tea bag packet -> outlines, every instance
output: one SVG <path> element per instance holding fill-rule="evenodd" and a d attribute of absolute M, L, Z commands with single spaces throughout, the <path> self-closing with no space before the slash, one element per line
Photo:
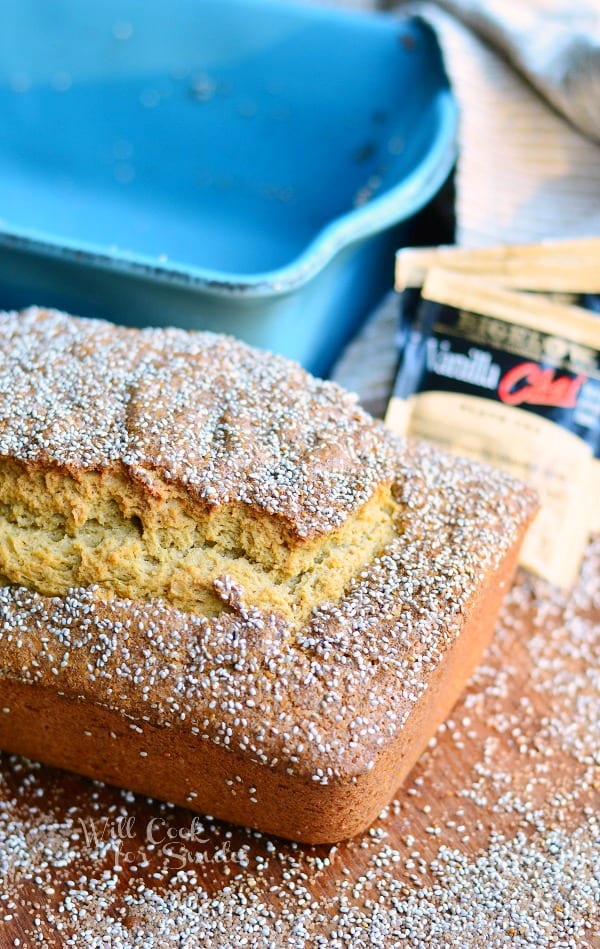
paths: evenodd
<path fill-rule="evenodd" d="M 425 247 L 405 248 L 396 255 L 396 289 L 400 291 L 410 288 L 421 288 L 429 269 L 439 267 L 470 275 L 489 278 L 507 288 L 582 296 L 600 294 L 600 236 L 576 239 L 547 241 L 534 244 L 504 245 L 481 248 L 466 248 L 458 246 Z"/>
<path fill-rule="evenodd" d="M 459 454 L 475 457 L 520 476 L 537 488 L 543 505 L 525 540 L 521 561 L 526 568 L 562 587 L 574 582 L 589 533 L 600 526 L 600 318 L 584 308 L 541 293 L 546 262 L 538 247 L 526 254 L 533 263 L 529 281 L 504 248 L 498 276 L 493 271 L 493 251 L 468 252 L 458 248 L 400 252 L 398 286 L 403 289 L 400 328 L 401 357 L 394 391 L 386 418 L 387 425 L 401 433 L 425 438 Z M 600 241 L 595 242 L 596 266 L 588 260 L 578 283 L 570 259 L 559 280 L 556 259 L 548 277 L 552 294 L 583 302 L 600 290 Z M 505 288 L 503 282 L 522 287 L 530 282 L 537 294 Z M 468 271 L 468 253 L 473 253 L 473 271 Z M 434 265 L 443 259 L 444 267 Z"/>

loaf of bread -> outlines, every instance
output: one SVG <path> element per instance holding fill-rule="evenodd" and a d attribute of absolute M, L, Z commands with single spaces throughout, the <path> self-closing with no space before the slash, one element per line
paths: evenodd
<path fill-rule="evenodd" d="M 168 330 L 135 330 L 34 308 L 0 315 L 0 748 L 281 836 L 308 842 L 333 842 L 363 830 L 383 808 L 459 695 L 489 641 L 499 606 L 512 577 L 521 540 L 537 505 L 532 493 L 508 476 L 421 444 L 399 441 L 359 409 L 354 398 L 332 383 L 315 380 L 295 364 L 219 335 Z"/>

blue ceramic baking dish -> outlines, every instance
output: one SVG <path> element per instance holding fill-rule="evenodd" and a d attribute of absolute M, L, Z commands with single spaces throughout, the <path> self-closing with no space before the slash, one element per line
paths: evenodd
<path fill-rule="evenodd" d="M 1 0 L 0 63 L 0 307 L 18 307 L 36 302 L 138 325 L 176 325 L 227 332 L 297 359 L 314 372 L 324 374 L 336 353 L 372 305 L 393 282 L 393 250 L 409 239 L 410 218 L 428 201 L 447 176 L 455 158 L 456 111 L 434 37 L 421 22 L 261 0 Z"/>

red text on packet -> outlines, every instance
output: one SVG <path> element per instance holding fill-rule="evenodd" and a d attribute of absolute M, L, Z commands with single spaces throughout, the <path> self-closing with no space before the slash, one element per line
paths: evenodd
<path fill-rule="evenodd" d="M 543 367 L 533 362 L 525 362 L 515 366 L 504 374 L 498 386 L 498 396 L 505 403 L 510 405 L 531 404 L 569 408 L 575 408 L 580 389 L 586 379 L 585 375 L 569 376 L 558 376 L 556 370 L 550 367 Z"/>

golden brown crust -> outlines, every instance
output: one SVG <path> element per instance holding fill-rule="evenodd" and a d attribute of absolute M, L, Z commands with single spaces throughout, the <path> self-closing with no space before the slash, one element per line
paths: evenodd
<path fill-rule="evenodd" d="M 474 598 L 461 631 L 430 675 L 425 691 L 398 734 L 377 751 L 370 768 L 356 767 L 346 776 L 325 784 L 306 774 L 290 773 L 287 767 L 266 767 L 249 755 L 206 740 L 204 735 L 193 735 L 185 724 L 164 728 L 70 695 L 15 680 L 6 680 L 1 687 L 4 714 L 0 715 L 0 746 L 5 749 L 190 808 L 220 818 L 307 843 L 332 843 L 360 833 L 376 818 L 411 769 L 439 724 L 447 717 L 490 640 L 499 606 L 512 581 L 518 552 L 518 542 Z"/>
<path fill-rule="evenodd" d="M 532 493 L 506 475 L 426 446 L 398 441 L 376 429 L 393 473 L 393 493 L 402 511 L 402 533 L 354 579 L 339 601 L 321 604 L 298 629 L 280 614 L 248 605 L 238 587 L 224 576 L 219 591 L 231 611 L 212 619 L 180 611 L 158 600 L 144 603 L 110 597 L 95 588 L 75 590 L 63 597 L 44 597 L 22 587 L 0 588 L 0 704 L 8 710 L 1 717 L 0 744 L 45 760 L 303 841 L 333 840 L 359 831 L 385 802 L 461 690 L 491 632 L 500 599 L 513 571 L 517 548 L 537 505 Z M 282 499 L 281 509 L 299 512 L 303 494 L 290 503 Z M 348 468 L 359 481 L 357 455 Z M 50 722 L 61 723 L 61 732 L 50 732 Z M 299 370 L 286 364 L 292 380 Z M 319 469 L 307 464 L 313 479 Z"/>

